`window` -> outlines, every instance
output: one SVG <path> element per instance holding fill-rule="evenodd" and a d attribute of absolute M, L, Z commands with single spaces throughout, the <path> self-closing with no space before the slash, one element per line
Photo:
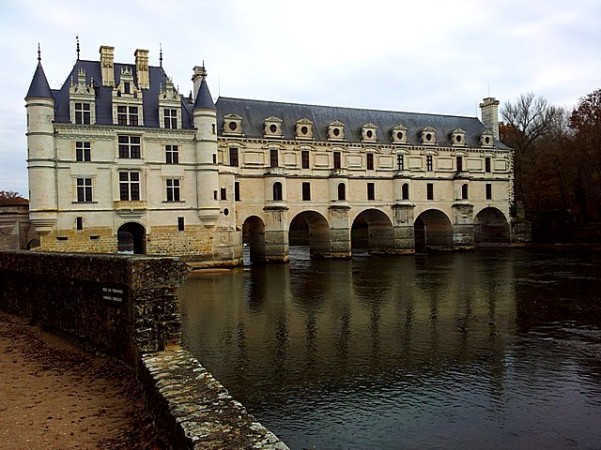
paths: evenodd
<path fill-rule="evenodd" d="M 311 189 L 310 182 L 303 182 L 302 185 L 302 200 L 305 201 L 310 201 L 311 199 Z"/>
<path fill-rule="evenodd" d="M 283 199 L 282 184 L 279 182 L 275 182 L 272 187 L 273 191 L 273 200 L 276 201 L 280 201 Z"/>
<path fill-rule="evenodd" d="M 135 159 L 140 158 L 140 136 L 118 136 L 119 148 L 119 158 L 128 158 Z"/>
<path fill-rule="evenodd" d="M 89 142 L 83 142 L 77 141 L 76 144 L 76 161 L 90 161 L 91 159 L 91 143 Z"/>
<path fill-rule="evenodd" d="M 375 200 L 375 184 L 373 183 L 367 183 L 367 199 L 370 200 Z"/>
<path fill-rule="evenodd" d="M 276 166 L 277 168 L 279 164 L 278 157 L 278 150 L 276 149 L 271 149 L 270 152 L 270 167 L 275 168 Z"/>
<path fill-rule="evenodd" d="M 77 202 L 92 202 L 92 182 L 91 178 L 77 178 Z"/>
<path fill-rule="evenodd" d="M 367 170 L 373 170 L 374 168 L 374 156 L 371 152 L 366 155 L 367 159 Z"/>
<path fill-rule="evenodd" d="M 301 160 L 302 168 L 304 169 L 308 169 L 309 167 L 309 151 L 307 150 L 303 150 L 301 153 Z"/>
<path fill-rule="evenodd" d="M 346 185 L 343 183 L 339 183 L 338 186 L 338 200 L 341 201 L 346 200 Z"/>
<path fill-rule="evenodd" d="M 468 198 L 468 186 L 467 184 L 463 184 L 461 187 L 461 199 L 463 200 L 467 200 Z"/>
<path fill-rule="evenodd" d="M 409 198 L 409 185 L 410 184 L 406 183 L 402 185 L 402 199 L 404 200 L 408 200 Z"/>
<path fill-rule="evenodd" d="M 427 200 L 433 200 L 434 198 L 434 186 L 432 183 L 428 183 L 426 187 L 427 187 Z"/>
<path fill-rule="evenodd" d="M 333 153 L 333 159 L 334 169 L 340 169 L 341 167 L 341 156 L 340 152 L 337 151 Z"/>
<path fill-rule="evenodd" d="M 239 166 L 239 157 L 238 148 L 236 147 L 230 147 L 229 150 L 229 162 L 230 166 L 237 167 Z"/>
<path fill-rule="evenodd" d="M 491 158 L 489 157 L 485 157 L 485 171 L 486 173 L 490 173 L 491 171 Z"/>
<path fill-rule="evenodd" d="M 82 230 L 83 228 L 83 218 L 81 217 L 76 217 L 76 229 L 78 230 Z"/>
<path fill-rule="evenodd" d="M 492 184 L 487 184 L 485 185 L 486 193 L 486 198 L 487 200 L 491 200 L 492 198 Z"/>
<path fill-rule="evenodd" d="M 176 202 L 180 201 L 180 179 L 166 179 L 166 186 L 167 202 Z"/>
<path fill-rule="evenodd" d="M 463 170 L 463 160 L 462 156 L 457 156 L 456 159 L 456 168 L 457 172 L 462 172 Z"/>
<path fill-rule="evenodd" d="M 184 217 L 178 217 L 178 231 L 184 231 L 185 229 L 185 224 Z"/>
<path fill-rule="evenodd" d="M 239 182 L 235 182 L 234 185 L 234 195 L 235 201 L 239 201 L 241 200 L 240 193 L 240 184 Z"/>
<path fill-rule="evenodd" d="M 227 192 L 226 188 L 220 188 L 220 200 L 222 201 L 226 201 L 227 199 Z"/>
<path fill-rule="evenodd" d="M 398 155 L 397 153 L 397 170 L 399 171 L 403 171 L 404 169 L 404 159 L 403 154 L 399 153 Z"/>
<path fill-rule="evenodd" d="M 91 124 L 91 107 L 90 103 L 86 103 L 76 102 L 75 105 L 75 124 Z"/>
<path fill-rule="evenodd" d="M 165 160 L 167 164 L 178 164 L 179 162 L 179 152 L 178 145 L 166 145 L 165 148 Z"/>
<path fill-rule="evenodd" d="M 117 106 L 117 125 L 127 125 L 138 126 L 138 107 L 132 106 Z"/>
<path fill-rule="evenodd" d="M 127 94 L 131 94 L 131 84 L 128 82 L 124 82 L 124 93 Z"/>
<path fill-rule="evenodd" d="M 213 192 L 213 197 L 216 202 L 218 199 L 218 192 L 219 191 L 215 190 Z"/>
<path fill-rule="evenodd" d="M 164 128 L 172 129 L 176 129 L 177 127 L 177 109 L 164 108 Z"/>
<path fill-rule="evenodd" d="M 119 176 L 120 198 L 121 201 L 136 201 L 140 200 L 140 172 L 119 172 Z"/>
<path fill-rule="evenodd" d="M 433 171 L 433 156 L 431 155 L 427 155 L 426 158 L 426 170 L 429 172 Z"/>

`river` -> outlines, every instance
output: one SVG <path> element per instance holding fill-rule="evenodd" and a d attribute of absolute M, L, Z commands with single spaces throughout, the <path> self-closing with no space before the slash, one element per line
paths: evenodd
<path fill-rule="evenodd" d="M 250 266 L 223 273 L 192 274 L 180 290 L 183 324 L 182 337 L 184 344 L 258 420 L 294 449 L 601 449 L 601 255 L 546 253 L 523 250 L 498 250 L 396 257 L 357 255 L 351 260 L 310 260 L 307 247 L 291 247 L 291 264 Z"/>

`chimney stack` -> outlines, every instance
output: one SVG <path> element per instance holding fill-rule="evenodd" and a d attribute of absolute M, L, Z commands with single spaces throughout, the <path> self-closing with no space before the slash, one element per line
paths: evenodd
<path fill-rule="evenodd" d="M 196 99 L 201 83 L 203 79 L 207 75 L 205 67 L 203 62 L 203 66 L 195 66 L 193 69 L 193 74 L 192 78 L 193 84 L 193 98 Z"/>
<path fill-rule="evenodd" d="M 148 89 L 149 87 L 149 50 L 137 49 L 134 54 L 137 74 L 137 79 L 139 89 Z"/>
<path fill-rule="evenodd" d="M 100 52 L 101 71 L 102 83 L 103 86 L 113 87 L 115 86 L 114 63 L 114 47 L 108 46 L 101 46 L 99 50 Z"/>
<path fill-rule="evenodd" d="M 500 102 L 493 97 L 485 97 L 479 106 L 481 110 L 482 122 L 488 130 L 492 131 L 493 134 L 496 139 L 499 139 L 499 124 L 498 111 Z"/>

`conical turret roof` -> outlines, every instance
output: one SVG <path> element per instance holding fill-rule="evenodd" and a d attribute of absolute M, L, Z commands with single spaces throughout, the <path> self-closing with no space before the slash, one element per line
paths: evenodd
<path fill-rule="evenodd" d="M 38 64 L 31 83 L 29 89 L 25 98 L 35 97 L 42 98 L 47 98 L 54 99 L 54 97 L 51 90 L 40 61 Z"/>
<path fill-rule="evenodd" d="M 203 76 L 194 104 L 194 109 L 205 109 L 216 110 L 216 108 L 209 90 L 208 84 L 205 77 Z"/>

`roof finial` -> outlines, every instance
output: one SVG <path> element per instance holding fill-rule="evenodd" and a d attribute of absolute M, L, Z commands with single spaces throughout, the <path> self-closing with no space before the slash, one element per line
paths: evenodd
<path fill-rule="evenodd" d="M 38 44 L 38 62 L 41 62 L 41 49 L 39 41 Z"/>
<path fill-rule="evenodd" d="M 80 46 L 79 37 L 80 36 L 76 35 L 76 45 L 77 61 L 79 61 L 80 57 Z"/>
<path fill-rule="evenodd" d="M 204 58 L 202 64 L 201 69 L 201 73 L 199 74 L 203 77 L 206 77 L 207 75 L 206 66 L 205 68 L 205 63 Z"/>
<path fill-rule="evenodd" d="M 162 43 L 160 43 L 160 59 L 159 57 L 160 62 L 160 66 L 162 69 L 163 65 L 163 56 L 162 47 Z"/>

